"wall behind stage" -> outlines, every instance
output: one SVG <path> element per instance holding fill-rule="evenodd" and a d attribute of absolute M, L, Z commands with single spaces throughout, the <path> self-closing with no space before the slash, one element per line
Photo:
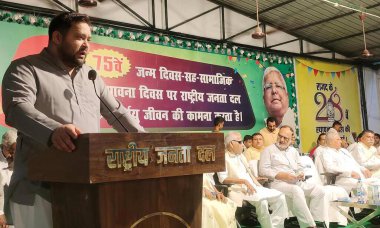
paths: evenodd
<path fill-rule="evenodd" d="M 262 53 L 256 50 L 241 49 L 234 47 L 183 40 L 179 40 L 172 37 L 160 36 L 116 30 L 94 26 L 93 31 L 93 37 L 87 61 L 98 73 L 109 86 L 109 90 L 140 119 L 142 125 L 151 131 L 208 131 L 212 129 L 212 121 L 215 116 L 222 115 L 227 121 L 225 125 L 226 129 L 240 131 L 242 135 L 251 134 L 260 130 L 265 125 L 264 120 L 268 115 L 263 101 L 262 76 L 266 67 L 273 66 L 282 72 L 287 87 L 289 99 L 289 107 L 293 113 L 297 113 L 297 108 L 293 59 L 289 57 L 274 54 Z M 30 25 L 31 16 L 17 17 L 16 21 L 12 15 L 10 20 L 1 17 L 0 28 L 4 35 L 0 37 L 0 45 L 2 52 L 0 71 L 1 78 L 12 60 L 31 54 L 40 52 L 47 44 L 47 24 L 44 18 L 34 18 L 41 24 L 36 26 Z M 3 113 L 1 110 L 1 134 L 6 130 Z M 105 121 L 101 120 L 102 130 L 107 131 L 108 126 Z M 294 119 L 296 126 L 298 120 L 295 114 Z M 32 24 L 37 25 L 34 20 Z"/>
<path fill-rule="evenodd" d="M 295 62 L 298 97 L 300 128 L 302 129 L 301 134 L 302 150 L 306 152 L 313 148 L 319 134 L 327 131 L 334 121 L 337 120 L 341 122 L 343 126 L 342 132 L 340 134 L 349 141 L 353 140 L 351 134 L 355 131 L 358 135 L 362 130 L 362 121 L 360 103 L 358 76 L 357 68 L 349 65 L 334 64 L 323 62 L 297 58 Z"/>

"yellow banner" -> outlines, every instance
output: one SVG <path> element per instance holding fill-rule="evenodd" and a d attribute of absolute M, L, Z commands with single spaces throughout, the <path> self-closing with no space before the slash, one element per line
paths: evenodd
<path fill-rule="evenodd" d="M 360 104 L 358 75 L 356 67 L 348 65 L 327 63 L 319 61 L 297 58 L 295 66 L 296 72 L 297 95 L 298 99 L 300 136 L 301 148 L 303 152 L 309 152 L 315 146 L 319 134 L 327 131 L 335 120 L 340 121 L 344 127 L 340 133 L 347 141 L 353 141 L 352 132 L 359 134 L 362 130 L 362 122 Z"/>

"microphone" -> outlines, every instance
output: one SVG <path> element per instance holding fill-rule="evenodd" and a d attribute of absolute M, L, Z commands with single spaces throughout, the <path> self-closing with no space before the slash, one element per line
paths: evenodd
<path fill-rule="evenodd" d="M 94 81 L 95 80 L 97 76 L 97 72 L 93 69 L 91 69 L 88 73 L 88 79 Z"/>
<path fill-rule="evenodd" d="M 96 96 L 98 97 L 101 102 L 107 109 L 112 115 L 120 125 L 126 131 L 124 132 L 128 132 L 127 128 L 123 125 L 123 124 L 110 109 L 101 98 L 98 94 L 96 88 L 95 84 L 95 80 L 97 76 L 97 72 L 93 69 L 91 69 L 88 73 L 88 79 L 92 81 L 93 83 L 94 88 Z"/>

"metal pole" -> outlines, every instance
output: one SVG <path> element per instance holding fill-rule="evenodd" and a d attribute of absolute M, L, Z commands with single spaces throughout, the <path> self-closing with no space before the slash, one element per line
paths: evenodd
<path fill-rule="evenodd" d="M 224 6 L 222 6 L 221 9 L 221 20 L 222 36 L 222 40 L 224 41 L 226 36 L 225 33 L 225 23 L 224 10 Z"/>
<path fill-rule="evenodd" d="M 368 129 L 368 123 L 367 110 L 365 93 L 364 80 L 364 70 L 362 66 L 359 66 L 358 69 L 358 75 L 360 90 L 360 99 L 362 114 L 363 127 L 364 129 Z"/>

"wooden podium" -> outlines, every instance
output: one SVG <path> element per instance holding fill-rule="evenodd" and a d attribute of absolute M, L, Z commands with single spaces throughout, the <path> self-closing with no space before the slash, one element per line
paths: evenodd
<path fill-rule="evenodd" d="M 56 150 L 46 150 L 32 156 L 29 161 L 29 179 L 50 182 L 52 203 L 54 228 L 121 228 L 134 227 L 139 228 L 152 227 L 201 227 L 202 193 L 202 173 L 222 171 L 225 167 L 224 146 L 223 134 L 219 133 L 98 133 L 96 134 L 82 134 L 76 142 L 76 151 L 69 153 Z"/>

